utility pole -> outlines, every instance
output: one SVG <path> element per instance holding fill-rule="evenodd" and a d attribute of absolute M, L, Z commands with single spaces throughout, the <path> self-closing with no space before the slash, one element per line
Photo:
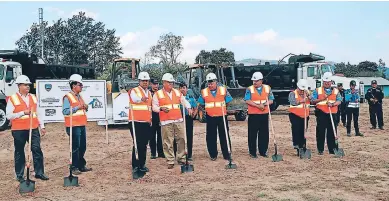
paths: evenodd
<path fill-rule="evenodd" d="M 43 25 L 44 27 L 43 22 L 43 8 L 39 8 L 39 20 L 41 36 L 41 49 L 42 47 L 41 52 L 42 50 L 41 55 L 43 61 L 44 58 L 44 29 Z"/>

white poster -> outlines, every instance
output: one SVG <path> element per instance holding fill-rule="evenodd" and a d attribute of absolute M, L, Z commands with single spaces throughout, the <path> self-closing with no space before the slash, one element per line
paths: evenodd
<path fill-rule="evenodd" d="M 44 115 L 44 122 L 64 122 L 64 118 L 62 112 L 62 106 L 63 102 L 62 98 L 70 91 L 68 80 L 36 80 L 37 89 L 36 93 L 38 101 L 38 111 Z M 106 119 L 106 80 L 83 80 L 83 90 L 81 93 L 81 95 L 86 104 L 88 104 L 88 111 L 87 113 L 88 121 L 97 121 Z"/>
<path fill-rule="evenodd" d="M 113 111 L 113 120 L 116 121 L 124 121 L 128 120 L 129 104 L 129 97 L 128 93 L 112 93 Z"/>

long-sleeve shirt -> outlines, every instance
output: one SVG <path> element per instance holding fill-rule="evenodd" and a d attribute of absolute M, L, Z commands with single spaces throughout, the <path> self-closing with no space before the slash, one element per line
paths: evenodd
<path fill-rule="evenodd" d="M 67 96 L 65 96 L 63 101 L 63 105 L 62 110 L 63 115 L 70 115 L 70 102 Z M 79 107 L 77 106 L 72 108 L 73 111 L 71 112 L 73 113 L 77 112 L 79 109 Z M 80 101 L 80 95 L 78 94 L 72 94 L 75 95 L 78 100 Z M 88 111 L 88 109 L 85 110 Z"/>
<path fill-rule="evenodd" d="M 13 101 L 8 101 L 6 108 L 6 118 L 10 120 L 16 119 L 21 117 L 25 115 L 23 111 L 16 113 L 14 113 L 14 110 L 15 108 L 12 102 Z M 37 110 L 36 113 L 39 121 L 40 127 L 41 129 L 45 128 L 43 118 L 41 113 Z M 24 102 L 26 103 L 27 107 L 29 107 L 29 94 L 25 95 L 23 95 L 18 92 L 16 93 L 19 94 Z"/>
<path fill-rule="evenodd" d="M 353 94 L 351 89 L 347 89 L 344 94 L 345 94 L 345 104 L 349 107 L 355 108 L 359 108 L 359 102 L 360 98 L 358 89 L 355 89 L 355 90 Z"/>
<path fill-rule="evenodd" d="M 136 90 L 131 90 L 130 96 L 133 102 L 138 103 L 142 102 L 141 98 L 143 97 L 139 97 L 135 91 Z M 149 90 L 147 88 L 146 90 L 140 87 L 143 92 L 144 93 L 146 98 L 150 98 L 148 97 L 149 93 L 148 94 Z M 138 122 L 147 122 L 145 121 L 135 121 Z"/>
<path fill-rule="evenodd" d="M 247 100 L 251 100 L 251 91 L 248 89 L 246 89 L 244 100 L 247 101 Z M 274 100 L 274 96 L 272 92 L 272 90 L 270 90 L 268 96 L 268 100 Z M 259 94 L 263 93 L 262 92 L 263 87 L 262 86 L 257 88 L 256 88 Z"/>
<path fill-rule="evenodd" d="M 191 107 L 191 108 L 195 108 L 197 107 L 197 103 L 195 99 L 191 96 L 188 95 L 188 93 L 185 97 L 188 102 L 190 103 Z M 185 110 L 185 114 L 187 117 L 188 113 L 188 111 L 186 108 Z M 181 110 L 182 113 L 182 108 L 180 104 Z"/>
<path fill-rule="evenodd" d="M 225 97 L 225 101 L 226 103 L 227 104 L 233 100 L 233 99 L 229 92 L 228 93 L 228 89 Z M 201 92 L 200 95 L 198 99 L 198 103 L 204 106 L 205 104 L 205 102 L 203 98 Z M 217 89 L 213 90 L 211 90 L 212 97 L 213 95 L 215 98 L 217 91 Z"/>
<path fill-rule="evenodd" d="M 369 105 L 374 105 L 374 104 L 370 99 L 374 98 L 378 100 L 379 101 L 375 104 L 382 104 L 382 99 L 384 98 L 384 94 L 382 90 L 379 88 L 370 88 L 367 91 L 366 95 L 365 93 L 365 99 L 368 101 Z"/>
<path fill-rule="evenodd" d="M 153 95 L 152 104 L 152 110 L 157 113 L 162 112 L 164 111 L 160 111 L 159 103 L 158 99 L 158 95 L 156 93 Z M 183 118 L 181 118 L 177 120 L 171 120 L 161 121 L 161 126 L 168 125 L 166 124 L 174 123 L 183 122 Z M 191 105 L 190 104 L 182 94 L 180 102 L 184 104 L 187 109 L 191 109 Z M 172 98 L 172 93 L 174 93 L 172 89 L 170 92 L 168 92 L 164 89 L 161 90 L 164 90 L 171 100 Z"/>

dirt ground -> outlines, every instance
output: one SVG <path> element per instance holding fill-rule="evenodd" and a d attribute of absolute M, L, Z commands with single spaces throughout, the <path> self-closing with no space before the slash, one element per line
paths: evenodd
<path fill-rule="evenodd" d="M 195 172 L 187 174 L 180 174 L 180 166 L 176 165 L 174 169 L 168 170 L 164 159 L 159 158 L 154 160 L 149 159 L 150 153 L 148 148 L 147 165 L 151 171 L 141 180 L 133 181 L 131 175 L 131 138 L 127 127 L 109 129 L 110 143 L 106 145 L 105 129 L 93 123 L 88 124 L 87 137 L 87 149 L 86 158 L 93 171 L 79 175 L 80 187 L 63 188 L 63 177 L 68 176 L 67 162 L 68 154 L 67 136 L 64 132 L 63 124 L 47 124 L 47 134 L 43 137 L 41 143 L 45 158 L 45 168 L 50 180 L 46 181 L 37 180 L 35 194 L 21 197 L 18 192 L 18 183 L 15 179 L 14 173 L 13 150 L 13 141 L 10 131 L 0 132 L 0 161 L 2 172 L 0 176 L 0 200 L 162 200 L 317 200 L 348 200 L 352 201 L 373 200 L 389 200 L 389 141 L 388 131 L 375 130 L 371 131 L 370 126 L 367 107 L 365 103 L 361 108 L 360 121 L 361 130 L 366 137 L 346 137 L 346 129 L 339 125 L 340 147 L 344 148 L 346 156 L 340 159 L 329 155 L 327 149 L 322 157 L 317 154 L 315 136 L 315 118 L 311 118 L 308 134 L 308 148 L 312 148 L 312 160 L 302 160 L 296 157 L 296 151 L 292 148 L 290 126 L 285 106 L 274 113 L 273 120 L 278 140 L 279 151 L 284 156 L 284 161 L 276 163 L 269 158 L 251 159 L 248 154 L 247 135 L 247 122 L 237 122 L 231 119 L 230 124 L 233 158 L 239 169 L 233 170 L 226 170 L 224 165 L 228 162 L 219 157 L 217 161 L 210 161 L 206 148 L 205 137 L 205 124 L 195 122 L 194 151 L 194 162 Z M 274 154 L 274 148 L 271 137 L 269 155 Z M 385 125 L 389 125 L 389 118 L 385 117 Z M 384 113 L 388 113 L 389 109 L 385 108 Z"/>

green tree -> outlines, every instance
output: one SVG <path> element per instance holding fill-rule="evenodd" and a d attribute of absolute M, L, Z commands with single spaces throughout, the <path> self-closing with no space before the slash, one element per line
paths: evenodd
<path fill-rule="evenodd" d="M 78 15 L 74 15 L 70 18 L 66 20 L 60 19 L 56 21 L 53 25 L 48 26 L 47 22 L 43 22 L 43 26 L 34 23 L 26 33 L 16 43 L 18 49 L 41 56 L 41 39 L 40 35 L 41 27 L 44 31 L 44 49 L 43 60 L 50 64 L 63 64 L 74 65 L 87 64 L 95 66 L 97 74 L 101 74 L 104 69 L 114 58 L 118 58 L 122 53 L 119 41 L 119 37 L 115 36 L 115 29 L 105 29 L 105 25 L 101 22 L 97 22 L 92 18 L 86 16 L 84 12 L 79 12 Z"/>
<path fill-rule="evenodd" d="M 235 61 L 234 54 L 233 52 L 228 50 L 225 48 L 221 48 L 218 50 L 212 50 L 211 52 L 203 50 L 201 50 L 199 54 L 196 56 L 195 63 L 202 63 L 202 64 L 206 63 L 221 64 L 225 64 L 230 65 L 234 63 Z"/>
<path fill-rule="evenodd" d="M 177 60 L 179 56 L 182 52 L 184 48 L 183 49 L 182 42 L 183 36 L 177 36 L 170 32 L 169 33 L 161 35 L 158 41 L 157 40 L 157 44 L 152 46 L 148 54 L 153 58 L 158 58 L 163 66 L 164 67 L 168 67 L 177 64 Z"/>

